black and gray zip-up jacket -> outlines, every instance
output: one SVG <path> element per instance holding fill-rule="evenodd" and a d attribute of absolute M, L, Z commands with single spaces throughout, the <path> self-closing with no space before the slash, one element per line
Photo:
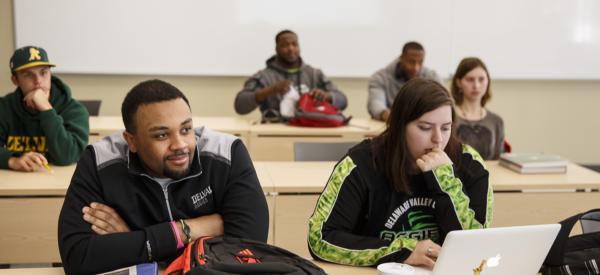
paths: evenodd
<path fill-rule="evenodd" d="M 168 261 L 177 256 L 176 240 L 169 221 L 190 218 L 217 213 L 223 217 L 225 235 L 251 239 L 266 242 L 268 232 L 268 210 L 266 200 L 247 150 L 241 141 L 232 135 L 218 133 L 202 127 L 195 130 L 197 144 L 189 175 L 182 179 L 173 181 L 164 188 L 151 176 L 146 173 L 136 154 L 129 152 L 127 144 L 119 132 L 87 147 L 78 163 L 66 195 L 59 219 L 58 238 L 62 263 L 67 274 L 87 274 L 104 272 L 150 261 Z M 132 232 L 100 235 L 93 232 L 89 224 L 83 220 L 82 208 L 92 202 L 103 203 L 115 209 L 128 225 Z"/>
<path fill-rule="evenodd" d="M 354 147 L 335 167 L 309 221 L 309 250 L 313 258 L 336 263 L 357 266 L 371 266 L 386 262 L 402 262 L 411 254 L 419 240 L 429 239 L 440 244 L 447 233 L 453 230 L 484 228 L 489 226 L 492 218 L 493 191 L 488 181 L 489 174 L 482 159 L 476 151 L 467 145 L 463 145 L 463 151 L 460 168 L 456 169 L 453 165 L 443 165 L 427 172 L 412 176 L 410 184 L 412 193 L 396 192 L 381 170 L 375 168 L 371 146 L 371 141 L 367 140 Z"/>
<path fill-rule="evenodd" d="M 288 80 L 292 81 L 297 90 L 303 93 L 311 91 L 313 89 L 318 88 L 331 94 L 332 100 L 331 104 L 340 110 L 344 110 L 347 105 L 347 98 L 323 73 L 320 69 L 315 68 L 305 63 L 300 58 L 300 69 L 289 71 L 281 65 L 279 63 L 275 55 L 266 61 L 266 68 L 256 73 L 245 82 L 244 87 L 236 96 L 234 104 L 235 109 L 238 114 L 246 114 L 252 112 L 258 105 L 262 115 L 267 110 L 275 110 L 278 114 L 280 110 L 280 104 L 284 95 L 273 95 L 269 97 L 259 105 L 255 98 L 256 91 L 270 86 L 282 80 Z"/>

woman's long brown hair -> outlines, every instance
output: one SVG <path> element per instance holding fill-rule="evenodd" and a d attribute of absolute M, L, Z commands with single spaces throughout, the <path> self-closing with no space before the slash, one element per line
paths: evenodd
<path fill-rule="evenodd" d="M 391 183 L 396 191 L 401 192 L 411 193 L 409 182 L 411 169 L 417 166 L 415 161 L 410 154 L 407 144 L 406 137 L 406 128 L 409 123 L 419 118 L 424 114 L 445 105 L 453 106 L 453 101 L 448 91 L 440 84 L 435 81 L 420 78 L 416 78 L 409 81 L 401 88 L 394 101 L 387 123 L 387 129 L 373 140 L 373 154 L 376 167 L 383 170 L 387 178 Z M 447 145 L 444 150 L 448 155 L 455 165 L 460 165 L 460 158 L 462 151 L 460 143 L 454 135 L 454 125 L 451 136 Z M 454 121 L 455 115 L 453 107 L 452 110 L 452 120 Z"/>

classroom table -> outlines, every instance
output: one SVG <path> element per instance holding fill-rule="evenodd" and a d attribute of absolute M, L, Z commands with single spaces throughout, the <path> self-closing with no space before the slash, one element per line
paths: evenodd
<path fill-rule="evenodd" d="M 12 249 L 0 249 L 0 263 L 13 263 L 60 262 L 57 246 L 57 220 L 75 165 L 62 167 L 52 166 L 54 174 L 43 170 L 33 173 L 24 173 L 0 169 L 0 247 Z M 490 173 L 490 180 L 495 190 L 495 197 L 493 226 L 503 226 L 548 223 L 554 223 L 575 213 L 598 207 L 600 183 L 600 174 L 575 164 L 570 163 L 566 174 L 531 175 L 521 175 L 499 166 L 497 162 L 491 161 L 486 163 Z M 307 219 L 311 215 L 318 197 L 330 175 L 335 162 L 286 162 L 258 161 L 253 163 L 268 203 L 270 219 L 269 242 L 292 251 L 302 256 L 309 257 L 306 243 Z"/>
<path fill-rule="evenodd" d="M 0 170 L 0 233 L 0 264 L 31 263 L 46 263 L 61 262 L 58 250 L 57 231 L 57 222 L 67 189 L 75 169 L 75 165 L 68 166 L 52 166 L 53 173 L 43 170 L 31 173 L 19 172 L 7 170 Z M 272 226 L 274 219 L 274 199 L 271 195 L 274 190 L 272 186 L 262 185 L 269 209 L 270 228 L 268 242 L 272 243 L 273 233 Z M 269 177 L 261 174 L 263 170 L 257 171 L 259 177 Z M 265 181 L 265 184 L 270 184 L 270 181 Z"/>
<path fill-rule="evenodd" d="M 334 264 L 315 261 L 313 262 L 326 271 L 329 275 L 375 275 L 379 274 L 376 268 L 370 267 L 354 267 Z M 27 275 L 31 274 L 44 275 L 65 275 L 63 268 L 59 267 L 54 267 L 52 268 L 26 268 L 4 269 L 0 269 L 0 275 Z M 163 274 L 160 271 L 159 274 Z"/>
<path fill-rule="evenodd" d="M 53 174 L 43 169 L 37 172 L 29 173 L 6 170 L 0 170 L 0 233 L 0 248 L 0 263 L 13 263 L 60 262 L 57 243 L 57 225 L 58 217 L 70 179 L 74 171 L 75 165 L 62 167 L 52 166 Z"/>
<path fill-rule="evenodd" d="M 498 165 L 498 161 L 489 161 L 485 163 L 490 173 L 490 181 L 494 189 L 494 209 L 492 226 L 496 227 L 520 225 L 555 223 L 576 213 L 600 207 L 600 193 L 591 189 L 600 189 L 600 173 L 588 169 L 570 162 L 566 174 L 527 175 L 519 174 Z M 272 181 L 269 185 L 274 185 L 274 202 L 275 206 L 273 243 L 305 257 L 309 256 L 306 239 L 308 227 L 307 220 L 312 214 L 319 195 L 322 191 L 332 171 L 335 162 L 255 162 L 257 171 L 261 182 Z"/>
<path fill-rule="evenodd" d="M 249 144 L 249 151 L 254 161 L 294 161 L 294 143 L 299 142 L 339 143 L 346 142 L 359 142 L 366 138 L 375 136 L 382 132 L 386 128 L 383 122 L 370 119 L 363 119 L 357 118 L 351 120 L 348 126 L 329 128 L 320 128 L 291 126 L 279 123 L 265 124 L 255 124 L 250 127 Z"/>
<path fill-rule="evenodd" d="M 237 117 L 201 117 L 195 116 L 192 118 L 194 127 L 206 126 L 207 127 L 214 130 L 231 134 L 239 137 L 243 142 L 247 144 L 249 133 L 251 123 L 245 119 Z M 97 116 L 95 117 L 90 117 L 89 125 L 90 127 L 90 143 L 108 135 L 115 133 L 115 132 L 124 130 L 124 125 L 121 116 Z"/>
<path fill-rule="evenodd" d="M 365 138 L 376 136 L 384 130 L 386 125 L 382 122 L 370 119 L 352 119 L 348 126 L 329 128 L 322 128 L 290 126 L 282 123 L 262 124 L 237 117 L 193 117 L 194 127 L 205 126 L 214 130 L 232 134 L 238 136 L 245 144 L 253 160 L 274 161 L 289 161 L 294 160 L 294 142 L 328 142 L 332 143 L 351 142 L 359 142 Z M 90 118 L 90 144 L 104 137 L 124 129 L 123 123 L 120 116 L 99 116 Z"/>

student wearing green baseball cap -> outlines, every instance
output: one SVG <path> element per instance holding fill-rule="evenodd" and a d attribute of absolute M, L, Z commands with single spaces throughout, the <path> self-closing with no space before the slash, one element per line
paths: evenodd
<path fill-rule="evenodd" d="M 47 167 L 48 163 L 59 165 L 67 165 L 77 162 L 81 153 L 88 142 L 89 126 L 89 116 L 84 106 L 71 97 L 71 89 L 57 77 L 53 76 L 50 69 L 56 65 L 50 63 L 47 52 L 43 48 L 34 46 L 26 46 L 15 50 L 10 60 L 11 80 L 16 87 L 15 91 L 8 94 L 0 99 L 0 168 L 31 172 Z"/>

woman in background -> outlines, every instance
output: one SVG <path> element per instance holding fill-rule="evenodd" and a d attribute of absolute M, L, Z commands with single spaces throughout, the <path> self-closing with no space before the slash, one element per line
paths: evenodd
<path fill-rule="evenodd" d="M 463 142 L 470 145 L 476 149 L 485 160 L 493 160 L 498 159 L 504 148 L 504 130 L 503 121 L 501 117 L 485 108 L 486 104 L 491 98 L 489 73 L 484 63 L 479 59 L 475 57 L 469 57 L 463 59 L 458 66 L 453 78 L 451 86 L 451 92 L 456 104 L 456 108 L 457 118 L 455 122 L 456 126 L 456 135 Z"/>
<path fill-rule="evenodd" d="M 394 101 L 385 132 L 374 138 L 365 140 L 351 149 L 335 167 L 309 221 L 309 233 L 308 240 L 310 253 L 316 259 L 342 264 L 360 266 L 371 266 L 386 262 L 401 262 L 413 265 L 432 267 L 439 253 L 441 244 L 447 233 L 453 230 L 487 228 L 491 221 L 493 194 L 488 178 L 489 174 L 481 157 L 472 147 L 460 144 L 452 134 L 454 112 L 452 100 L 448 91 L 436 81 L 416 78 L 406 83 L 401 89 Z"/>

